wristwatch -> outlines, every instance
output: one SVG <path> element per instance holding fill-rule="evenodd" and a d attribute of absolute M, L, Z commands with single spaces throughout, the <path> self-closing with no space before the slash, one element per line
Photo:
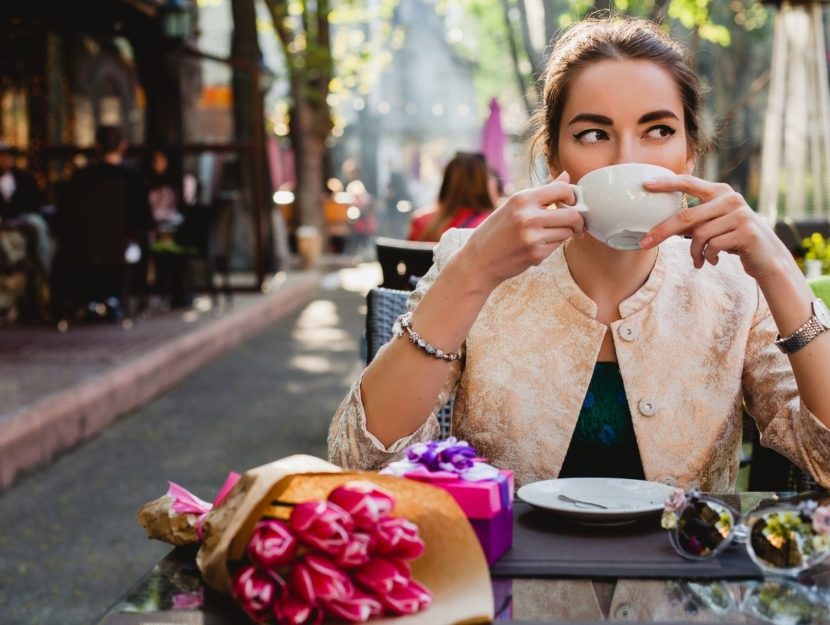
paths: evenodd
<path fill-rule="evenodd" d="M 805 346 L 815 338 L 824 332 L 830 330 L 830 311 L 822 299 L 818 299 L 811 302 L 813 314 L 806 322 L 793 333 L 786 337 L 778 336 L 775 343 L 783 353 L 788 354 L 794 353 Z"/>

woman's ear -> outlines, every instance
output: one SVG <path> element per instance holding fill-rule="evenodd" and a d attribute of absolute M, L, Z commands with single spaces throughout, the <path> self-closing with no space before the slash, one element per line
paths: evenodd
<path fill-rule="evenodd" d="M 549 172 L 550 180 L 556 180 L 561 173 L 562 173 L 562 169 L 559 162 L 559 159 L 555 157 L 551 157 L 547 163 Z"/>
<path fill-rule="evenodd" d="M 690 152 L 687 158 L 686 164 L 685 173 L 691 175 L 694 171 L 696 164 L 696 156 L 694 152 Z"/>

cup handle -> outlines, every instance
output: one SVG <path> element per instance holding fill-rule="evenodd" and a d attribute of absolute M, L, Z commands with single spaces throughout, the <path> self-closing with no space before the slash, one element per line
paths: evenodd
<path fill-rule="evenodd" d="M 574 193 L 576 200 L 576 204 L 567 207 L 573 208 L 580 212 L 588 212 L 589 208 L 586 204 L 584 198 L 584 193 L 581 187 L 575 184 L 570 184 L 571 187 Z"/>

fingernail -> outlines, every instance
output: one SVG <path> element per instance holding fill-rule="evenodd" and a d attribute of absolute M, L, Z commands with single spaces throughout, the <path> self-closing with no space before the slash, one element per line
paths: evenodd
<path fill-rule="evenodd" d="M 641 249 L 647 249 L 654 244 L 654 238 L 650 235 L 645 235 L 639 242 Z"/>
<path fill-rule="evenodd" d="M 643 181 L 643 185 L 650 185 L 655 184 L 659 181 L 655 178 L 651 178 Z"/>

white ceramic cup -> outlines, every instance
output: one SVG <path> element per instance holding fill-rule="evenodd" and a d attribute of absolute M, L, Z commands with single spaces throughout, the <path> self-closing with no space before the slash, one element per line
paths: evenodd
<path fill-rule="evenodd" d="M 576 198 L 576 203 L 573 207 L 583 213 L 587 232 L 613 249 L 632 250 L 639 249 L 639 241 L 655 226 L 680 210 L 681 202 L 681 192 L 669 192 L 653 193 L 643 189 L 643 181 L 661 176 L 674 175 L 672 171 L 656 165 L 637 163 L 624 163 L 600 168 L 585 174 L 577 183 L 572 185 Z"/>

